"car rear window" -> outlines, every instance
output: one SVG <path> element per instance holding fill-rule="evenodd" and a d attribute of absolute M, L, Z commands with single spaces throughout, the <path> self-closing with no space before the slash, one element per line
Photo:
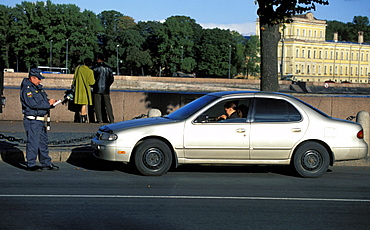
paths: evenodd
<path fill-rule="evenodd" d="M 286 122 L 299 121 L 302 119 L 301 115 L 297 109 L 287 101 L 283 100 L 267 98 L 256 98 L 255 105 L 254 122 Z"/>

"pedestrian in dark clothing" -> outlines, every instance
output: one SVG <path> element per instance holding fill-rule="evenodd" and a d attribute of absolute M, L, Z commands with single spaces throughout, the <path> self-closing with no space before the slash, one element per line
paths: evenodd
<path fill-rule="evenodd" d="M 95 83 L 93 86 L 94 105 L 97 123 L 103 123 L 102 114 L 102 109 L 106 109 L 106 111 L 110 123 L 114 123 L 114 118 L 113 111 L 110 98 L 110 87 L 114 81 L 113 72 L 110 66 L 104 63 L 105 59 L 104 54 L 99 54 L 97 57 L 97 63 L 92 69 L 94 72 Z"/>
<path fill-rule="evenodd" d="M 22 106 L 22 112 L 24 115 L 24 127 L 26 132 L 27 140 L 26 150 L 27 166 L 27 171 L 41 171 L 41 169 L 53 170 L 57 170 L 60 168 L 51 163 L 51 157 L 49 156 L 48 143 L 48 138 L 44 121 L 45 121 L 45 117 L 56 101 L 55 99 L 48 99 L 40 80 L 44 79 L 39 69 L 34 68 L 29 71 L 29 77 L 23 79 L 21 86 L 20 98 Z M 41 166 L 42 167 L 36 166 L 36 160 L 38 156 Z"/>

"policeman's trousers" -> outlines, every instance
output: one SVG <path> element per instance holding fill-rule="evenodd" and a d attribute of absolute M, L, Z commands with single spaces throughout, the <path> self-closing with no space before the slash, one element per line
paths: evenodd
<path fill-rule="evenodd" d="M 27 165 L 29 167 L 35 166 L 37 157 L 39 158 L 40 163 L 42 167 L 49 166 L 51 163 L 51 157 L 49 156 L 48 145 L 48 138 L 44 121 L 32 120 L 24 117 L 24 127 L 26 131 L 27 139 L 26 151 Z"/>

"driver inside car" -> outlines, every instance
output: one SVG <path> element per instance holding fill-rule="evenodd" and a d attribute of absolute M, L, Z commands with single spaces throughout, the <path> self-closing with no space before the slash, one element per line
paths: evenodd
<path fill-rule="evenodd" d="M 217 117 L 217 121 L 228 119 L 237 118 L 241 118 L 242 116 L 241 112 L 238 108 L 235 102 L 233 101 L 228 101 L 224 106 L 225 114 L 221 115 L 222 116 Z"/>

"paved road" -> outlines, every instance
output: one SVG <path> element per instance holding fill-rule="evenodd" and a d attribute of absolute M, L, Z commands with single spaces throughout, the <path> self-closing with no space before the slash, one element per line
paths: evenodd
<path fill-rule="evenodd" d="M 333 167 L 331 172 L 326 173 L 323 177 L 314 179 L 300 178 L 293 175 L 283 167 L 221 167 L 199 166 L 182 166 L 160 177 L 142 177 L 122 164 L 91 159 L 87 161 L 59 162 L 60 171 L 27 172 L 16 165 L 0 162 L 0 229 L 165 229 L 369 229 L 370 221 L 370 167 Z"/>

